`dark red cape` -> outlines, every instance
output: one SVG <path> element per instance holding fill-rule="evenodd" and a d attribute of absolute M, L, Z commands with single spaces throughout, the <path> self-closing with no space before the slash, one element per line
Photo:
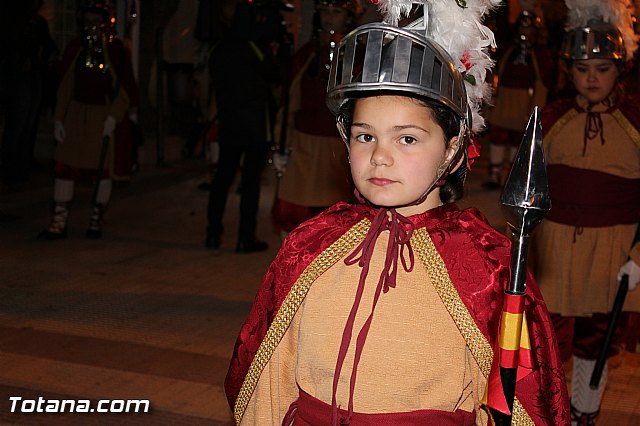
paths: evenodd
<path fill-rule="evenodd" d="M 510 279 L 510 241 L 490 226 L 480 212 L 474 209 L 458 210 L 455 205 L 450 204 L 410 217 L 416 228 L 426 228 L 449 272 L 451 279 L 464 303 L 480 329 L 492 346 L 496 347 L 504 290 Z M 225 390 L 232 409 L 251 363 L 270 325 L 287 294 L 305 268 L 323 251 L 363 218 L 373 219 L 377 211 L 369 206 L 338 203 L 320 215 L 304 223 L 289 235 L 269 269 L 258 292 L 248 317 L 240 332 L 225 382 Z M 529 275 L 525 306 L 536 370 L 517 383 L 516 396 L 536 425 L 569 425 L 569 405 L 564 373 L 552 324 L 541 293 Z"/>

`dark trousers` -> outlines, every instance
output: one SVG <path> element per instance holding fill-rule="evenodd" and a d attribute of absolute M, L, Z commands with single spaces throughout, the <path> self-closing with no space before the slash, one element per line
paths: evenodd
<path fill-rule="evenodd" d="M 31 165 L 36 134 L 36 129 L 41 99 L 43 83 L 42 74 L 38 72 L 27 72 L 5 82 L 6 86 L 5 113 L 5 126 L 2 141 L 1 158 L 3 178 L 10 183 L 24 180 L 28 177 L 29 169 Z"/>
<path fill-rule="evenodd" d="M 251 241 L 255 239 L 260 190 L 260 178 L 268 157 L 269 148 L 268 143 L 264 142 L 253 146 L 239 146 L 228 143 L 221 143 L 217 168 L 210 187 L 208 210 L 208 227 L 207 231 L 209 236 L 218 236 L 222 234 L 223 227 L 222 222 L 229 191 L 242 157 L 244 158 L 241 174 L 240 215 L 238 241 Z"/>

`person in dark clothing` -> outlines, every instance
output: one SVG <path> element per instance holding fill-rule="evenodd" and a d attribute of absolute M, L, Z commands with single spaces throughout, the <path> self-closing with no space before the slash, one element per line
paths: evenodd
<path fill-rule="evenodd" d="M 46 20 L 37 13 L 42 3 L 41 0 L 3 3 L 0 9 L 2 20 L 0 24 L 0 49 L 3 53 L 0 59 L 0 79 L 2 86 L 0 90 L 0 100 L 5 106 L 5 124 L 2 138 L 1 165 L 3 181 L 9 185 L 17 184 L 27 180 L 33 156 L 37 124 L 45 82 L 51 70 L 50 63 L 57 49 L 50 35 Z"/>
<path fill-rule="evenodd" d="M 223 228 L 222 222 L 229 190 L 242 159 L 242 176 L 239 230 L 236 252 L 248 253 L 268 249 L 268 244 L 255 238 L 260 191 L 260 177 L 266 163 L 272 138 L 273 106 L 272 87 L 279 81 L 279 70 L 271 53 L 270 44 L 278 38 L 279 24 L 277 11 L 259 4 L 243 2 L 237 5 L 230 31 L 213 49 L 210 59 L 211 77 L 218 113 L 220 151 L 218 165 L 210 187 L 208 211 L 208 225 L 205 246 L 216 250 L 220 247 Z"/>

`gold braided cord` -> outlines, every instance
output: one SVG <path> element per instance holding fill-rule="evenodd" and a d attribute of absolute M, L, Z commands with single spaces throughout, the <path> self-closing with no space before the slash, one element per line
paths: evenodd
<path fill-rule="evenodd" d="M 411 243 L 420 260 L 427 272 L 438 294 L 466 342 L 484 376 L 488 377 L 492 367 L 493 353 L 492 347 L 478 327 L 459 295 L 450 279 L 447 268 L 434 245 L 426 229 L 422 228 L 413 232 Z"/>
<path fill-rule="evenodd" d="M 640 134 L 637 129 L 633 126 L 619 109 L 616 109 L 612 114 L 612 115 L 618 123 L 629 136 L 633 141 L 640 150 Z"/>
<path fill-rule="evenodd" d="M 634 142 L 639 149 L 640 147 L 640 132 L 633 126 L 619 109 L 617 109 L 611 114 L 618 123 Z M 547 134 L 544 139 L 544 148 L 547 149 L 551 140 L 555 134 L 571 120 L 578 115 L 578 110 L 572 109 L 564 115 L 555 123 Z"/>
<path fill-rule="evenodd" d="M 543 140 L 543 146 L 546 151 L 549 147 L 550 141 L 566 124 L 578 115 L 578 111 L 573 108 L 566 113 L 554 124 L 546 135 Z"/>
<path fill-rule="evenodd" d="M 485 378 L 488 378 L 491 371 L 493 359 L 493 350 L 490 344 L 479 328 L 463 302 L 451 280 L 444 262 L 438 252 L 426 229 L 421 228 L 413 232 L 411 243 L 423 266 L 427 271 L 432 283 L 459 330 Z M 515 398 L 513 407 L 512 424 L 517 425 L 535 425 L 526 412 L 519 401 Z"/>
<path fill-rule="evenodd" d="M 535 426 L 535 424 L 526 411 L 518 399 L 514 398 L 513 410 L 512 419 L 512 424 L 520 426 Z"/>
<path fill-rule="evenodd" d="M 234 417 L 237 425 L 239 425 L 261 374 L 287 330 L 296 313 L 312 284 L 318 277 L 351 251 L 365 238 L 371 223 L 368 219 L 363 219 L 318 256 L 302 273 L 286 297 L 258 350 L 250 366 L 239 393 L 234 409 Z M 422 228 L 414 232 L 411 241 L 413 247 L 444 304 L 460 331 L 484 376 L 488 377 L 491 370 L 493 351 L 490 345 L 471 316 L 452 283 L 445 265 L 426 230 Z M 514 425 L 534 426 L 533 422 L 519 401 L 515 398 L 512 419 Z"/>
<path fill-rule="evenodd" d="M 368 219 L 363 219 L 344 234 L 310 263 L 297 280 L 287 295 L 268 330 L 250 366 L 241 388 L 234 407 L 234 414 L 235 422 L 239 425 L 262 372 L 287 330 L 297 311 L 307 294 L 313 282 L 322 274 L 351 251 L 364 239 L 371 224 Z"/>

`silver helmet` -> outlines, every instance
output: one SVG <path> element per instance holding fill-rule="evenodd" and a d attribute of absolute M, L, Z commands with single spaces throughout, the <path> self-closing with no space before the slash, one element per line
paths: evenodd
<path fill-rule="evenodd" d="M 626 51 L 624 41 L 621 33 L 614 25 L 598 20 L 590 20 L 587 26 L 570 30 L 565 35 L 560 53 L 562 58 L 566 60 L 607 59 L 622 62 L 626 61 Z"/>
<path fill-rule="evenodd" d="M 357 28 L 342 39 L 337 45 L 333 56 L 329 78 L 326 101 L 329 108 L 337 117 L 337 126 L 345 144 L 349 145 L 344 118 L 340 113 L 343 105 L 350 99 L 381 93 L 393 93 L 401 95 L 433 100 L 449 108 L 460 120 L 459 134 L 454 143 L 454 155 L 441 163 L 436 171 L 436 178 L 414 204 L 422 202 L 435 186 L 439 180 L 449 174 L 450 169 L 461 155 L 466 160 L 466 149 L 472 114 L 469 105 L 463 77 L 455 67 L 452 58 L 439 44 L 425 37 L 426 28 L 415 29 L 426 21 L 421 18 L 403 28 L 381 23 L 368 24 Z M 462 178 L 464 182 L 465 164 Z"/>
<path fill-rule="evenodd" d="M 333 56 L 327 92 L 327 105 L 336 116 L 347 99 L 373 92 L 392 92 L 435 100 L 450 108 L 457 116 L 464 120 L 467 128 L 471 127 L 471 115 L 467 100 L 467 95 L 462 75 L 454 67 L 452 57 L 436 43 L 428 39 L 420 32 L 381 23 L 372 23 L 357 28 L 342 39 L 338 44 Z"/>

